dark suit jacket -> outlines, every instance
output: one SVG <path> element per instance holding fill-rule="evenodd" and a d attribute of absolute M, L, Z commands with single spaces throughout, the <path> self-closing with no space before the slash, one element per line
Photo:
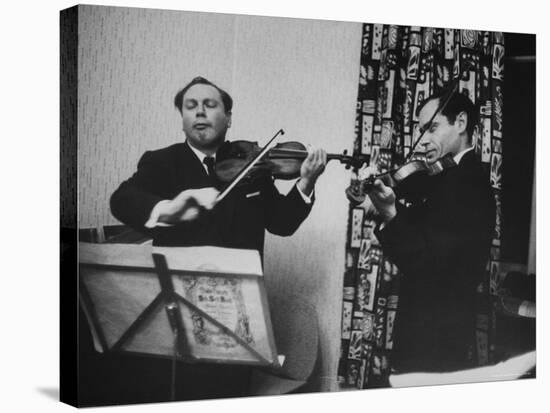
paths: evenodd
<path fill-rule="evenodd" d="M 310 212 L 312 206 L 305 203 L 295 186 L 286 196 L 279 194 L 270 177 L 260 178 L 238 187 L 212 210 L 204 213 L 199 219 L 169 227 L 157 227 L 151 230 L 144 227 L 154 206 L 161 200 L 172 199 L 184 190 L 214 186 L 216 182 L 208 175 L 200 161 L 186 143 L 179 143 L 159 150 L 146 152 L 139 161 L 137 170 L 131 178 L 121 184 L 111 197 L 111 211 L 117 219 L 141 232 L 149 233 L 157 246 L 190 246 L 211 245 L 225 247 L 263 250 L 265 229 L 277 235 L 292 235 Z M 108 360 L 107 367 L 101 379 L 95 378 L 93 389 L 95 393 L 88 396 L 89 404 L 152 402 L 165 401 L 169 399 L 171 360 L 115 355 Z M 176 400 L 189 400 L 244 396 L 249 395 L 250 366 L 206 364 L 196 364 L 178 364 Z M 226 144 L 220 150 L 228 149 Z"/>
<path fill-rule="evenodd" d="M 214 186 L 215 182 L 209 177 L 200 161 L 186 143 L 179 143 L 160 150 L 146 152 L 139 162 L 137 172 L 129 179 L 121 184 L 111 197 L 111 211 L 116 218 L 139 231 L 146 232 L 153 236 L 155 245 L 170 246 L 191 246 L 210 245 L 226 247 L 263 250 L 264 236 L 265 229 L 274 234 L 284 236 L 292 235 L 310 212 L 311 205 L 306 204 L 295 187 L 285 196 L 279 194 L 270 177 L 260 178 L 250 183 L 237 187 L 211 211 L 207 212 L 197 220 L 176 225 L 172 227 L 157 227 L 152 230 L 144 228 L 154 206 L 161 200 L 172 199 L 184 190 Z M 228 146 L 227 142 L 218 152 L 218 156 Z"/>
<path fill-rule="evenodd" d="M 400 282 L 399 303 L 394 330 L 394 350 L 392 354 L 392 364 L 399 371 L 449 371 L 470 367 L 468 352 L 472 345 L 475 332 L 476 289 L 484 274 L 489 253 L 495 220 L 494 197 L 488 181 L 488 176 L 472 150 L 465 154 L 458 165 L 428 179 L 428 187 L 421 200 L 408 208 L 399 206 L 397 215 L 377 235 L 383 249 L 404 274 Z"/>

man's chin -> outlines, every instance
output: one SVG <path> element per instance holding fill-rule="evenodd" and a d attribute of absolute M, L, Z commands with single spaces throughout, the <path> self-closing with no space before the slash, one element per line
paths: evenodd
<path fill-rule="evenodd" d="M 434 164 L 435 163 L 439 160 L 439 158 L 436 153 L 428 153 L 425 158 L 427 163 L 430 165 Z"/>
<path fill-rule="evenodd" d="M 206 128 L 204 129 L 196 130 L 194 134 L 194 136 L 197 142 L 203 142 L 205 143 L 214 139 L 211 132 Z"/>
<path fill-rule="evenodd" d="M 196 147 L 197 149 L 208 150 L 216 149 L 224 142 L 225 138 L 223 137 L 216 137 L 205 131 L 205 132 L 201 131 L 200 133 L 195 133 L 191 142 L 192 146 Z"/>

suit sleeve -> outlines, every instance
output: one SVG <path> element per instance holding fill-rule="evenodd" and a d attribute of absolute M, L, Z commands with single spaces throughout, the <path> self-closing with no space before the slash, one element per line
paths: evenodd
<path fill-rule="evenodd" d="M 398 208 L 398 214 L 381 230 L 375 232 L 384 250 L 392 259 L 404 274 L 423 274 L 433 272 L 434 268 L 439 269 L 447 267 L 461 257 L 465 257 L 472 252 L 486 247 L 487 241 L 491 235 L 494 222 L 494 205 L 489 189 L 482 184 L 466 189 L 451 192 L 440 202 L 432 207 L 428 213 L 420 214 L 415 214 L 414 210 L 403 207 Z"/>
<path fill-rule="evenodd" d="M 165 194 L 162 193 L 162 183 L 168 178 L 166 169 L 162 162 L 157 159 L 152 152 L 146 152 L 139 161 L 137 170 L 132 177 L 122 183 L 112 195 L 110 201 L 111 212 L 116 218 L 125 224 L 139 231 L 145 232 L 149 232 L 144 226 L 150 216 L 151 212 L 156 204 L 162 200 L 167 199 Z"/>
<path fill-rule="evenodd" d="M 312 197 L 312 203 L 307 204 L 300 194 L 295 184 L 287 195 L 280 194 L 274 185 L 272 181 L 267 186 L 266 190 L 268 194 L 266 198 L 266 228 L 270 233 L 281 236 L 289 236 L 295 233 L 296 231 L 309 214 L 313 205 L 314 197 Z"/>

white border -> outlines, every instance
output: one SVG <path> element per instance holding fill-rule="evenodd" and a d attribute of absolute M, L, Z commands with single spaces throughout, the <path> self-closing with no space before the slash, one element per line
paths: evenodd
<path fill-rule="evenodd" d="M 59 161 L 59 10 L 76 4 L 68 1 L 13 1 L 3 4 L 0 25 L 2 43 L 1 86 L 2 123 L 2 160 L 0 164 L 4 195 L 0 213 L 2 220 L 2 261 L 9 266 L 2 271 L 3 284 L 0 314 L 0 332 L 2 339 L 0 373 L 3 411 L 67 411 L 71 408 L 56 401 L 58 385 L 58 307 Z M 535 410 L 542 404 L 546 365 L 541 343 L 545 334 L 542 328 L 545 257 L 541 252 L 545 239 L 547 194 L 540 191 L 548 170 L 541 156 L 548 153 L 547 139 L 543 139 L 543 101 L 548 91 L 543 88 L 543 48 L 547 49 L 547 15 L 540 1 L 523 0 L 510 5 L 494 1 L 464 0 L 453 2 L 415 0 L 365 1 L 361 3 L 344 0 L 298 4 L 297 0 L 280 0 L 267 2 L 232 0 L 228 2 L 204 0 L 198 1 L 156 1 L 106 1 L 99 4 L 112 5 L 325 19 L 496 30 L 537 33 L 537 99 L 538 233 L 538 378 L 513 382 L 367 391 L 263 398 L 116 407 L 109 410 L 161 411 L 210 412 L 256 411 L 269 412 L 292 411 L 386 411 L 463 412 L 465 408 L 474 411 L 513 412 L 526 409 Z M 29 291 L 28 297 L 20 294 L 22 290 Z"/>

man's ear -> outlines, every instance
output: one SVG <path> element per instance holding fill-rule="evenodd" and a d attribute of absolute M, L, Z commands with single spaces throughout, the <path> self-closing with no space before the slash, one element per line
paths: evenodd
<path fill-rule="evenodd" d="M 232 123 L 232 112 L 230 112 L 226 115 L 228 116 L 227 127 L 228 128 L 230 128 Z"/>
<path fill-rule="evenodd" d="M 459 134 L 464 133 L 466 133 L 466 131 L 468 123 L 468 115 L 463 111 L 458 114 L 455 122 L 457 126 Z"/>

